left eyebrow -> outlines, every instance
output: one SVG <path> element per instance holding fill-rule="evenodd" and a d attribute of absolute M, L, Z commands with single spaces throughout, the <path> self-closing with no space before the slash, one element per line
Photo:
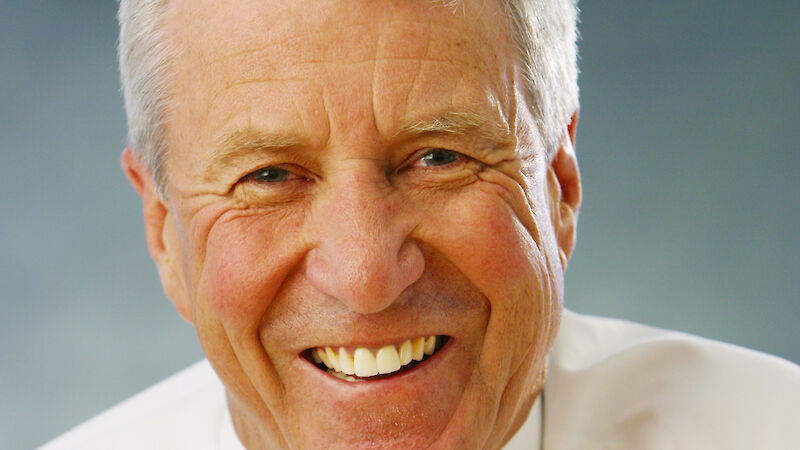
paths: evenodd
<path fill-rule="evenodd" d="M 501 123 L 472 112 L 458 112 L 452 111 L 429 118 L 417 121 L 403 126 L 395 133 L 394 138 L 400 139 L 433 134 L 444 134 L 466 136 L 473 136 L 485 141 L 492 147 L 500 147 L 513 143 L 514 137 L 507 123 Z"/>

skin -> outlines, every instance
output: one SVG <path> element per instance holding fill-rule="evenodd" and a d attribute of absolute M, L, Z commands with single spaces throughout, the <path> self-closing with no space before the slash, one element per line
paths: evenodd
<path fill-rule="evenodd" d="M 205 353 L 225 385 L 236 431 L 247 448 L 498 448 L 521 426 L 543 383 L 547 353 L 556 334 L 562 306 L 563 274 L 574 240 L 580 185 L 573 145 L 576 116 L 564 126 L 563 144 L 548 161 L 522 91 L 518 68 L 499 4 L 465 1 L 456 12 L 421 1 L 246 1 L 174 0 L 164 21 L 167 43 L 180 51 L 172 62 L 167 131 L 168 197 L 157 196 L 148 168 L 128 148 L 121 157 L 124 170 L 143 200 L 148 245 L 169 298 L 183 317 L 194 325 Z M 434 334 L 450 336 L 449 344 L 427 361 L 402 375 L 375 381 L 348 384 L 312 366 L 300 353 L 315 346 L 377 346 Z M 468 125 L 420 132 L 413 127 L 443 117 L 470 117 Z"/>

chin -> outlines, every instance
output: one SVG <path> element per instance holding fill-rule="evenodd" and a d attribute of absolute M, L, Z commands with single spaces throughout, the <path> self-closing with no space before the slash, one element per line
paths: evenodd
<path fill-rule="evenodd" d="M 286 382 L 286 405 L 292 405 L 283 426 L 290 436 L 290 445 L 299 448 L 458 448 L 459 444 L 450 437 L 461 439 L 476 430 L 466 430 L 464 426 L 474 421 L 465 420 L 463 408 L 476 399 L 473 381 L 477 378 L 472 371 L 477 365 L 475 352 L 470 352 L 477 347 L 465 339 L 444 335 L 437 335 L 440 342 L 435 350 L 420 361 L 413 361 L 394 372 L 370 377 L 346 376 L 316 361 L 305 352 L 292 362 L 290 369 L 295 376 Z"/>

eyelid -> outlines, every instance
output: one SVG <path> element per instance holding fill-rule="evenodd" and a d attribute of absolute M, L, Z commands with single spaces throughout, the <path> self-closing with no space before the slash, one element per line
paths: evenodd
<path fill-rule="evenodd" d="M 267 165 L 254 170 L 248 173 L 241 178 L 241 181 L 250 181 L 268 184 L 278 183 L 299 180 L 307 180 L 309 177 L 303 174 L 304 170 L 302 170 L 298 167 L 284 164 L 270 164 L 272 165 Z M 269 169 L 277 169 L 286 171 L 288 174 L 287 179 L 273 182 L 269 182 L 257 179 L 258 175 Z"/>
<path fill-rule="evenodd" d="M 431 169 L 434 169 L 438 167 L 446 167 L 453 164 L 470 160 L 471 158 L 458 151 L 443 147 L 426 147 L 415 153 L 411 159 L 412 163 L 408 167 L 423 167 Z M 430 166 L 424 165 L 423 160 L 424 157 L 434 151 L 442 151 L 450 153 L 456 156 L 455 160 L 447 164 L 440 166 Z"/>

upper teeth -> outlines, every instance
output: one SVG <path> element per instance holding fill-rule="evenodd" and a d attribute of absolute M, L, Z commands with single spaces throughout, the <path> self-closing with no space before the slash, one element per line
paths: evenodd
<path fill-rule="evenodd" d="M 370 377 L 379 374 L 385 374 L 394 372 L 413 361 L 421 361 L 425 355 L 432 355 L 437 345 L 437 336 L 430 336 L 407 340 L 398 345 L 386 345 L 374 351 L 365 347 L 357 347 L 350 353 L 345 347 L 339 347 L 338 351 L 330 347 L 318 347 L 312 350 L 311 354 L 315 362 L 324 364 L 333 374 L 350 381 L 357 381 L 352 375 L 359 377 Z"/>

